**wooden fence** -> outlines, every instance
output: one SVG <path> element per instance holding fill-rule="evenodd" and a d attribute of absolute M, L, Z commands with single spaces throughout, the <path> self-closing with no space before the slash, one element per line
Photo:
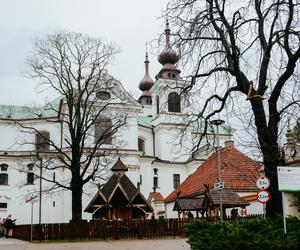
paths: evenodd
<path fill-rule="evenodd" d="M 139 238 L 148 238 L 172 236 L 183 236 L 183 226 L 189 221 L 186 219 L 158 219 L 156 220 L 135 220 L 113 221 L 100 220 L 100 221 L 62 223 L 33 225 L 33 241 L 64 240 L 68 241 L 71 240 L 101 240 L 116 239 Z M 15 228 L 15 238 L 30 241 L 31 237 L 31 225 L 17 225 Z"/>

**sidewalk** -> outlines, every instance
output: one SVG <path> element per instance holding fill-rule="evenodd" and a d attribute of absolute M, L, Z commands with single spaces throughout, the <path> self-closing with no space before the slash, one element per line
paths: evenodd
<path fill-rule="evenodd" d="M 0 250 L 41 250 L 39 249 L 47 250 L 86 250 L 84 249 L 93 250 L 132 250 L 182 250 L 190 250 L 190 246 L 186 243 L 186 239 L 157 239 L 135 240 L 125 240 L 103 241 L 93 241 L 73 242 L 51 243 L 30 243 L 14 239 L 10 239 L 0 238 Z"/>

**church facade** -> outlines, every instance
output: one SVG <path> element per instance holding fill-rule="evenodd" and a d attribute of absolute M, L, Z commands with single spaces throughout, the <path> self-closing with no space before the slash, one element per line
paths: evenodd
<path fill-rule="evenodd" d="M 212 149 L 215 134 L 213 129 L 209 130 L 210 145 L 203 143 L 196 154 L 191 153 L 203 131 L 203 124 L 198 121 L 192 122 L 189 113 L 192 103 L 187 95 L 182 94 L 182 90 L 188 83 L 180 78 L 180 71 L 176 65 L 179 59 L 178 53 L 170 47 L 170 31 L 168 22 L 165 30 L 166 40 L 165 47 L 157 59 L 162 67 L 153 81 L 149 74 L 149 62 L 147 53 L 145 59 L 145 75 L 138 86 L 142 92 L 141 96 L 136 100 L 124 89 L 121 83 L 115 80 L 113 81 L 115 93 L 110 93 L 110 89 L 99 91 L 100 101 L 109 102 L 116 92 L 121 93 L 126 102 L 115 103 L 110 106 L 110 111 L 106 115 L 127 114 L 126 124 L 117 131 L 105 147 L 111 147 L 110 160 L 106 169 L 110 169 L 119 157 L 128 169 L 127 175 L 131 182 L 138 187 L 143 196 L 147 197 L 152 193 L 159 193 L 160 197 L 165 197 L 175 189 L 206 160 Z M 62 147 L 67 147 L 64 143 L 65 131 L 58 118 L 60 113 L 64 110 L 64 99 L 59 97 L 47 105 L 55 107 L 58 112 L 53 112 L 53 108 L 40 110 L 27 107 L 0 105 L 0 217 L 2 218 L 12 213 L 18 224 L 29 224 L 31 219 L 31 199 L 37 203 L 33 202 L 33 222 L 51 223 L 68 222 L 71 218 L 71 192 L 67 190 L 59 190 L 53 189 L 46 179 L 55 179 L 67 183 L 70 177 L 64 167 L 54 168 L 46 173 L 40 173 L 40 165 L 45 163 L 50 158 L 45 154 L 38 154 L 36 146 L 39 139 L 36 134 L 27 131 L 25 127 L 33 127 L 39 131 L 43 131 L 44 135 Z M 83 195 L 83 209 L 89 204 L 101 184 L 91 182 L 85 185 Z M 220 128 L 220 138 L 221 146 L 231 138 L 231 129 L 223 124 Z M 83 212 L 83 219 L 92 219 L 92 214 Z M 57 159 L 51 159 L 54 165 L 59 164 Z M 99 133 L 95 126 L 94 133 Z M 35 178 L 41 174 L 43 178 Z M 107 179 L 111 173 L 108 170 Z M 159 213 L 163 215 L 162 208 Z M 50 146 L 50 151 L 55 149 Z"/>

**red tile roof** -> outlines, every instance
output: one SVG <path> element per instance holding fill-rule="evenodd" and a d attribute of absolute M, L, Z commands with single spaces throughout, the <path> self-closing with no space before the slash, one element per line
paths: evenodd
<path fill-rule="evenodd" d="M 163 202 L 164 200 L 163 195 L 162 197 L 161 193 L 157 192 L 151 192 L 150 194 L 151 198 L 155 201 L 159 201 Z"/>
<path fill-rule="evenodd" d="M 246 201 L 253 201 L 257 200 L 257 195 L 255 194 L 250 194 L 252 195 L 243 196 L 242 198 Z"/>
<path fill-rule="evenodd" d="M 261 165 L 239 151 L 233 146 L 230 146 L 220 150 L 221 166 L 221 180 L 224 181 L 224 185 L 226 189 L 230 189 L 234 191 L 257 191 L 256 180 L 259 176 L 258 171 Z M 209 185 L 210 189 L 217 180 L 218 171 L 217 170 L 217 154 L 215 153 L 209 157 L 209 159 L 199 166 L 197 170 L 192 174 L 174 191 L 166 197 L 165 202 L 169 202 L 174 200 L 177 196 L 178 193 L 178 197 L 185 197 L 194 195 L 200 193 L 204 192 L 205 188 L 204 185 Z"/>

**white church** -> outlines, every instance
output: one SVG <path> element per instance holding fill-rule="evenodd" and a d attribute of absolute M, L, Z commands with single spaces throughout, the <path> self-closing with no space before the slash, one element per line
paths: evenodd
<path fill-rule="evenodd" d="M 139 89 L 143 92 L 137 101 L 125 90 L 120 82 L 114 80 L 115 90 L 126 99 L 126 103 L 115 103 L 110 106 L 111 114 L 126 113 L 127 117 L 126 124 L 116 132 L 106 146 L 111 148 L 111 159 L 109 169 L 119 157 L 128 169 L 127 175 L 134 185 L 139 187 L 142 194 L 147 198 L 154 190 L 164 198 L 176 188 L 206 160 L 210 153 L 215 139 L 213 130 L 210 130 L 210 148 L 205 141 L 200 146 L 196 154 L 191 153 L 203 131 L 203 124 L 196 122 L 190 122 L 190 109 L 192 104 L 189 96 L 181 95 L 181 89 L 189 84 L 181 79 L 180 72 L 176 65 L 179 59 L 178 53 L 170 47 L 170 31 L 168 22 L 165 30 L 166 40 L 165 47 L 159 55 L 158 60 L 162 67 L 153 81 L 149 74 L 149 62 L 147 53 L 145 59 L 145 75 L 139 84 Z M 17 219 L 17 224 L 29 224 L 31 219 L 31 203 L 27 202 L 29 198 L 37 196 L 36 203 L 33 203 L 33 222 L 38 223 L 40 217 L 42 223 L 68 222 L 71 218 L 71 192 L 67 190 L 51 190 L 50 184 L 36 177 L 40 172 L 39 164 L 47 160 L 47 156 L 38 155 L 36 151 L 36 134 L 25 131 L 24 127 L 33 127 L 37 130 L 41 131 L 63 147 L 65 133 L 59 118 L 59 113 L 47 111 L 39 113 L 29 107 L 12 106 L 0 105 L 0 219 L 10 214 Z M 97 191 L 98 186 L 91 182 L 85 186 L 83 197 L 83 211 Z M 68 181 L 68 177 L 65 168 L 61 167 L 43 174 L 50 178 Z M 231 128 L 223 124 L 220 128 L 220 138 L 221 146 L 227 141 L 231 139 Z M 108 102 L 113 99 L 114 93 L 110 93 L 110 89 L 102 90 L 97 94 L 102 102 Z M 56 97 L 50 104 L 63 112 L 64 100 Z M 83 219 L 91 219 L 91 214 L 83 212 Z M 42 201 L 39 201 L 39 194 L 41 190 Z M 39 204 L 41 204 L 41 213 L 39 216 Z M 163 215 L 163 206 L 159 212 Z M 96 126 L 93 132 L 97 133 Z M 108 170 L 107 175 L 111 174 Z"/>

